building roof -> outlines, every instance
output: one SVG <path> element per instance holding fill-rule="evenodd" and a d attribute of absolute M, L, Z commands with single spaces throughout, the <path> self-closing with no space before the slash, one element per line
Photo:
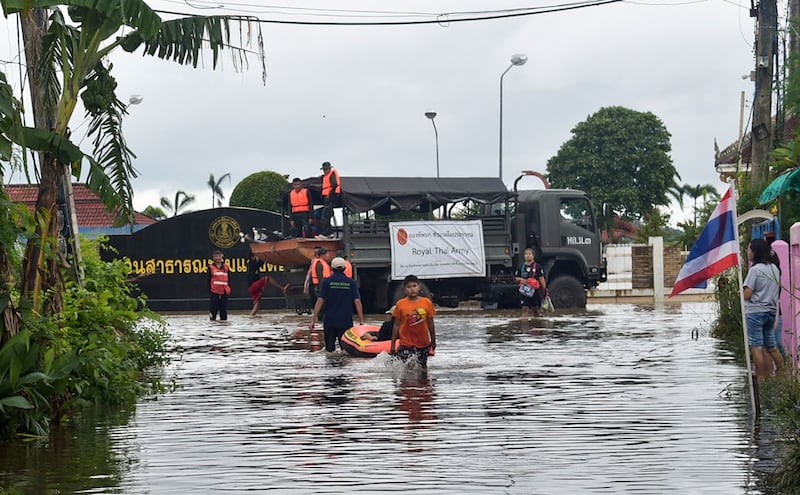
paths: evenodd
<path fill-rule="evenodd" d="M 103 229 L 113 227 L 116 216 L 113 212 L 108 212 L 97 194 L 90 190 L 84 183 L 73 183 L 73 192 L 78 225 L 81 230 Z M 12 201 L 25 204 L 32 210 L 35 206 L 38 193 L 38 184 L 10 184 L 3 187 Z M 134 225 L 146 225 L 155 224 L 157 220 L 136 211 L 134 218 Z"/>
<path fill-rule="evenodd" d="M 742 136 L 741 155 L 741 167 L 738 163 L 739 153 L 739 142 L 735 141 L 720 151 L 715 140 L 715 167 L 718 173 L 725 175 L 730 175 L 739 172 L 749 172 L 750 170 L 752 147 L 752 132 L 747 132 Z M 793 115 L 785 118 L 783 129 L 783 142 L 788 143 L 793 139 L 795 130 L 800 122 L 800 117 Z M 775 126 L 775 115 L 772 118 L 772 125 Z"/>

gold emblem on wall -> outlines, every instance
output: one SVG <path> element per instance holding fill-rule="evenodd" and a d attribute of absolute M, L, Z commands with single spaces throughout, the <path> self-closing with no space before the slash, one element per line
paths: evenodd
<path fill-rule="evenodd" d="M 237 221 L 228 216 L 221 216 L 214 220 L 209 229 L 209 237 L 213 244 L 220 248 L 229 248 L 235 245 L 239 240 L 240 227 Z"/>

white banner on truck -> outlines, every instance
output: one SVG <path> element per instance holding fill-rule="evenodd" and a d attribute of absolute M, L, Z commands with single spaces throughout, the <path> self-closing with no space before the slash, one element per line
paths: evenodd
<path fill-rule="evenodd" d="M 486 269 L 482 222 L 478 220 L 470 221 L 423 221 L 391 222 L 389 225 L 391 240 L 392 280 L 403 279 L 406 275 L 413 274 L 422 279 L 435 278 L 485 277 Z"/>

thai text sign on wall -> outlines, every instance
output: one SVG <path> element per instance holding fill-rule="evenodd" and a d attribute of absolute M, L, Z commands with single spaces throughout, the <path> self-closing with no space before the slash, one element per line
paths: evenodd
<path fill-rule="evenodd" d="M 399 280 L 412 273 L 422 279 L 437 278 L 480 277 L 486 276 L 486 267 L 482 223 L 478 220 L 473 221 L 421 221 L 393 222 L 389 224 L 391 240 L 392 280 Z"/>

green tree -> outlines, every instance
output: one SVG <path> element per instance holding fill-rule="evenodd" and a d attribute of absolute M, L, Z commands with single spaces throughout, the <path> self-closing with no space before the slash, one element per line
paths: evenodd
<path fill-rule="evenodd" d="M 178 215 L 180 211 L 184 209 L 196 200 L 194 195 L 190 195 L 181 190 L 178 190 L 175 195 L 174 203 L 164 196 L 160 200 L 161 206 L 165 208 L 173 217 Z"/>
<path fill-rule="evenodd" d="M 651 112 L 640 112 L 617 106 L 602 108 L 572 129 L 572 136 L 547 163 L 548 177 L 553 187 L 579 189 L 587 192 L 598 205 L 607 204 L 610 209 L 628 219 L 640 219 L 651 212 L 657 206 L 669 205 L 668 191 L 676 189 L 679 176 L 669 155 L 671 150 L 670 135 L 662 121 Z"/>
<path fill-rule="evenodd" d="M 142 213 L 154 219 L 158 220 L 162 220 L 168 217 L 162 208 L 157 206 L 148 205 Z M 161 199 L 166 199 L 165 197 Z"/>
<path fill-rule="evenodd" d="M 217 181 L 212 173 L 210 175 L 207 184 L 210 188 L 212 192 L 212 209 L 216 203 L 217 208 L 222 206 L 222 201 L 224 198 L 224 194 L 221 187 L 221 183 L 227 178 L 230 183 L 230 174 L 226 173 L 221 177 Z"/>
<path fill-rule="evenodd" d="M 231 194 L 229 204 L 233 207 L 245 207 L 256 208 L 276 212 L 280 212 L 281 193 L 287 189 L 289 184 L 287 180 L 283 175 L 273 171 L 260 171 L 246 177 L 240 182 L 236 186 Z"/>
<path fill-rule="evenodd" d="M 43 86 L 30 88 L 35 99 L 42 95 L 44 101 L 38 111 L 45 112 L 45 119 L 56 135 L 68 136 L 68 128 L 80 96 L 91 120 L 88 133 L 93 139 L 95 160 L 90 160 L 86 182 L 120 218 L 120 223 L 129 222 L 133 215 L 131 179 L 137 177 L 132 162 L 133 154 L 125 142 L 121 129 L 122 118 L 127 112 L 115 93 L 116 86 L 107 57 L 117 47 L 131 53 L 141 48 L 144 54 L 197 67 L 205 48 L 213 53 L 212 65 L 217 66 L 221 49 L 231 49 L 238 67 L 244 65 L 245 50 L 231 44 L 231 30 L 242 43 L 250 40 L 240 34 L 251 29 L 230 29 L 231 19 L 247 23 L 248 18 L 220 16 L 190 16 L 164 21 L 142 0 L 0 0 L 5 15 L 18 14 L 24 19 L 37 18 L 30 13 L 34 9 L 44 15 L 50 7 L 47 30 L 36 47 L 26 46 L 26 54 L 36 54 L 39 63 L 28 61 L 29 79 Z M 64 291 L 60 257 L 53 248 L 58 235 L 56 200 L 69 170 L 75 178 L 81 176 L 81 159 L 64 159 L 57 147 L 50 145 L 36 174 L 40 178 L 36 209 L 36 233 L 28 238 L 22 277 L 22 295 L 32 300 L 34 312 L 54 315 L 61 311 Z M 70 24 L 59 6 L 68 6 Z M 47 306 L 43 306 L 42 294 L 50 294 Z M 263 48 L 259 43 L 259 55 L 263 62 Z M 255 28 L 259 41 L 262 35 Z"/>

